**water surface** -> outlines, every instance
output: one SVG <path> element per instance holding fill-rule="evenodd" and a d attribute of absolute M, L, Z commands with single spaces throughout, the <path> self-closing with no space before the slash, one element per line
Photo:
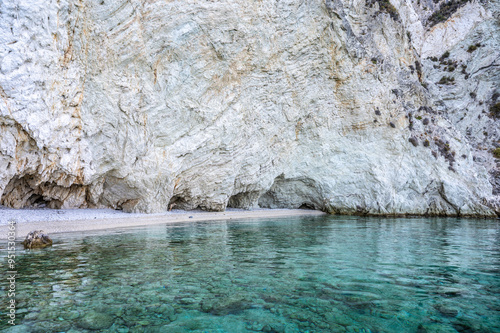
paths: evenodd
<path fill-rule="evenodd" d="M 326 216 L 267 220 L 250 220 L 179 224 L 81 234 L 56 234 L 53 248 L 29 251 L 17 248 L 17 327 L 6 325 L 6 297 L 2 297 L 0 329 L 10 332 L 324 332 L 500 332 L 500 224 L 498 220 L 454 219 L 392 219 Z M 3 278 L 0 284 L 4 296 L 7 283 Z M 7 257 L 3 248 L 1 258 Z"/>

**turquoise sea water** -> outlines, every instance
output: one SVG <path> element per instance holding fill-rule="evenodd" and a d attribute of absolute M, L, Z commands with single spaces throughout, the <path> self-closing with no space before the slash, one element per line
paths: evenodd
<path fill-rule="evenodd" d="M 452 219 L 393 219 L 327 216 L 268 220 L 249 220 L 180 224 L 82 234 L 54 234 L 54 246 L 49 249 L 26 251 L 19 247 L 17 253 L 17 325 L 11 328 L 6 322 L 6 280 L 2 278 L 1 329 L 8 332 L 420 332 L 500 332 L 500 220 Z M 5 260 L 5 246 L 0 253 Z"/>

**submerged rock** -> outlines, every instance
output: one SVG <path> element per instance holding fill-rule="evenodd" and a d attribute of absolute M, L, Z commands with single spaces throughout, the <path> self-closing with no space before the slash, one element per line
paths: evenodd
<path fill-rule="evenodd" d="M 440 314 L 446 317 L 456 317 L 458 314 L 459 313 L 457 309 L 447 307 L 447 306 L 442 305 L 439 305 L 435 306 L 435 308 Z"/>
<path fill-rule="evenodd" d="M 92 310 L 84 314 L 84 316 L 77 322 L 77 326 L 81 328 L 95 330 L 106 329 L 110 327 L 114 322 L 114 318 L 110 315 L 103 313 L 97 312 Z"/>
<path fill-rule="evenodd" d="M 17 325 L 9 327 L 2 331 L 5 333 L 23 333 L 30 332 L 30 326 L 23 324 L 17 324 Z"/>
<path fill-rule="evenodd" d="M 22 244 L 23 244 L 25 249 L 43 248 L 49 246 L 51 246 L 53 242 L 51 238 L 47 235 L 43 234 L 43 230 L 40 230 L 36 231 L 31 231 L 26 237 Z"/>
<path fill-rule="evenodd" d="M 26 332 L 38 333 L 55 332 L 64 332 L 68 331 L 71 327 L 71 323 L 68 321 L 59 321 L 52 320 L 48 321 L 37 321 L 35 327 L 34 327 L 27 331 Z"/>

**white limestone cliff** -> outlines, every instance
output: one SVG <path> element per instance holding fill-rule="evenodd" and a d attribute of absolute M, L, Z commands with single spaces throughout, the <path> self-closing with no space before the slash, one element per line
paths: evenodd
<path fill-rule="evenodd" d="M 128 211 L 157 212 L 173 208 L 219 210 L 229 207 L 308 207 L 336 213 L 359 214 L 408 214 L 494 216 L 499 210 L 499 165 L 491 151 L 500 145 L 497 119 L 489 110 L 498 101 L 499 69 L 499 1 L 464 3 L 446 20 L 431 26 L 428 18 L 444 4 L 426 0 L 415 1 L 265 0 L 200 1 L 42 0 L 0 1 L 0 204 L 11 207 L 44 206 L 55 208 L 111 207 Z M 450 56 L 432 61 L 448 50 Z M 469 53 L 469 45 L 481 44 Z M 446 75 L 446 84 L 437 84 Z"/>

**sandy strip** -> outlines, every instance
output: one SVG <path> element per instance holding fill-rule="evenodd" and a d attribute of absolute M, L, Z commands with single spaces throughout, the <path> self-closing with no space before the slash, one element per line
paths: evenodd
<path fill-rule="evenodd" d="M 0 227 L 0 239 L 6 239 L 8 234 L 8 227 L 7 220 L 16 220 L 16 232 L 18 240 L 23 240 L 28 232 L 35 230 L 41 230 L 50 235 L 55 233 L 103 230 L 115 228 L 132 227 L 173 223 L 223 220 L 257 218 L 272 218 L 302 216 L 315 216 L 324 215 L 325 213 L 319 211 L 309 210 L 278 209 L 240 210 L 230 210 L 223 212 L 210 212 L 196 211 L 192 212 L 180 211 L 152 215 L 142 214 L 131 214 L 123 213 L 113 214 L 105 217 L 101 217 L 102 213 L 92 214 L 92 211 L 86 212 L 88 216 L 84 219 L 73 218 L 80 216 L 85 210 L 74 211 L 74 215 L 69 209 L 70 214 L 61 214 L 64 218 L 45 217 L 47 210 L 41 210 L 17 211 L 2 209 L 0 213 L 4 215 Z M 39 221 L 36 217 L 38 213 Z M 23 215 L 27 217 L 24 220 Z"/>

